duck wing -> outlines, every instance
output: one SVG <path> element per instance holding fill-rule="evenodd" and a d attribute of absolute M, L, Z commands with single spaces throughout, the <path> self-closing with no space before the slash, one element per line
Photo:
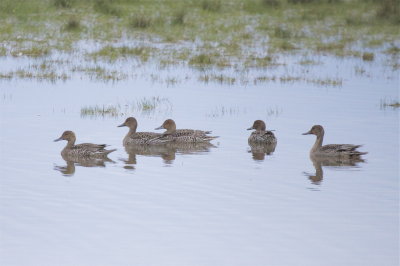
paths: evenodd
<path fill-rule="evenodd" d="M 155 138 L 161 136 L 161 134 L 160 133 L 148 132 L 137 132 L 129 137 L 132 139 L 138 140 L 137 139 L 147 140 Z"/>
<path fill-rule="evenodd" d="M 344 144 L 328 144 L 330 145 L 325 145 L 321 147 L 321 151 L 328 153 L 339 154 L 351 156 L 359 156 L 367 153 L 358 151 L 356 150 L 363 145 Z"/>
<path fill-rule="evenodd" d="M 76 150 L 79 155 L 86 156 L 95 156 L 93 157 L 101 156 L 99 157 L 104 156 L 116 150 L 117 149 L 107 150 L 104 148 L 108 145 L 104 144 L 97 144 L 87 143 L 83 143 L 81 144 L 75 145 L 72 149 Z"/>

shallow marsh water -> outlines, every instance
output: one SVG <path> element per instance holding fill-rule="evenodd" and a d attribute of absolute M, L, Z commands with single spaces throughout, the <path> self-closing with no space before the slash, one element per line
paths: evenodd
<path fill-rule="evenodd" d="M 53 83 L 24 80 L 1 81 L 0 187 L 0 265 L 267 265 L 398 265 L 399 259 L 399 110 L 380 106 L 381 99 L 398 99 L 399 87 L 398 73 L 372 64 L 365 65 L 370 76 L 357 76 L 345 62 L 338 63 L 333 60 L 322 67 L 312 68 L 315 72 L 341 77 L 344 81 L 341 87 L 323 87 L 301 82 L 286 84 L 277 82 L 224 85 L 212 83 L 206 84 L 193 79 L 171 85 L 140 77 L 114 83 L 93 82 L 87 79 L 73 78 L 69 81 Z M 171 153 L 140 151 L 128 153 L 122 146 L 122 139 L 127 132 L 127 128 L 117 128 L 129 114 L 135 116 L 139 123 L 138 131 L 152 131 L 167 118 L 174 118 L 178 127 L 211 130 L 220 138 L 212 142 L 214 146 L 186 152 L 178 149 Z M 307 154 L 315 140 L 314 136 L 302 136 L 314 123 L 325 126 L 325 143 L 344 143 L 365 144 L 360 150 L 370 152 L 364 157 L 366 162 L 353 165 L 315 167 Z M 66 129 L 75 131 L 78 142 L 106 143 L 119 150 L 109 155 L 110 161 L 90 167 L 72 164 L 67 172 L 67 164 L 59 153 L 66 143 L 52 142 Z M 121 105 L 152 97 L 167 98 L 172 108 L 160 106 L 149 112 L 131 111 L 118 117 L 80 115 L 84 106 Z M 247 143 L 249 128 L 255 119 L 265 119 L 268 129 L 274 129 L 279 144 L 271 155 L 253 155 Z M 192 70 L 172 71 L 167 74 L 179 77 L 193 75 Z"/>

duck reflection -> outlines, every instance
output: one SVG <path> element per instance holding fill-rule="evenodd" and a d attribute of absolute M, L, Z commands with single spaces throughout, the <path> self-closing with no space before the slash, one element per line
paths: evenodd
<path fill-rule="evenodd" d="M 216 146 L 212 144 L 207 142 L 201 143 L 177 143 L 174 142 L 161 145 L 154 145 L 138 144 L 125 146 L 125 150 L 128 154 L 128 159 L 121 159 L 125 164 L 124 169 L 135 169 L 135 165 L 137 164 L 137 160 L 136 155 L 155 157 L 161 157 L 166 165 L 172 164 L 175 159 L 177 154 L 197 154 L 209 152 L 211 148 L 215 148 Z"/>
<path fill-rule="evenodd" d="M 264 160 L 266 155 L 271 155 L 275 150 L 277 144 L 275 143 L 268 144 L 256 143 L 249 142 L 250 149 L 249 153 L 251 151 L 253 160 L 258 161 L 262 161 Z"/>
<path fill-rule="evenodd" d="M 53 169 L 56 170 L 60 172 L 65 176 L 70 176 L 74 175 L 75 171 L 75 166 L 90 167 L 104 167 L 106 166 L 105 162 L 110 162 L 114 163 L 114 161 L 113 161 L 107 157 L 100 158 L 82 157 L 70 156 L 62 155 L 62 158 L 65 160 L 66 164 L 65 166 L 61 166 L 57 165 Z"/>
<path fill-rule="evenodd" d="M 324 157 L 310 156 L 310 158 L 313 164 L 316 171 L 315 174 L 307 173 L 303 173 L 308 177 L 312 184 L 316 185 L 320 185 L 322 183 L 323 179 L 323 168 L 322 166 L 332 167 L 351 168 L 356 168 L 358 167 L 358 163 L 362 163 L 365 161 L 359 157 L 353 158 L 330 157 Z"/>

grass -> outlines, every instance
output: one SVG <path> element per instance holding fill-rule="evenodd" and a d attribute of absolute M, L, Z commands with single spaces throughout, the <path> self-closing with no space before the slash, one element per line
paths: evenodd
<path fill-rule="evenodd" d="M 199 76 L 199 81 L 206 83 L 213 82 L 221 84 L 232 85 L 236 83 L 237 79 L 234 77 L 227 76 L 222 74 L 207 74 Z"/>
<path fill-rule="evenodd" d="M 381 109 L 385 109 L 389 107 L 394 108 L 392 109 L 400 108 L 400 102 L 398 100 L 388 99 L 384 98 L 386 99 L 381 99 L 380 102 L 380 107 Z"/>
<path fill-rule="evenodd" d="M 214 64 L 215 60 L 213 56 L 209 54 L 201 53 L 201 54 L 194 56 L 189 60 L 188 64 L 192 66 L 209 66 Z"/>
<path fill-rule="evenodd" d="M 80 111 L 81 117 L 96 117 L 100 116 L 105 117 L 116 117 L 120 116 L 120 106 L 107 106 L 103 105 L 101 106 L 95 105 L 97 106 L 87 106 L 83 107 Z"/>
<path fill-rule="evenodd" d="M 124 104 L 119 103 L 115 104 L 87 106 L 82 107 L 80 111 L 81 117 L 89 117 L 93 118 L 100 117 L 109 117 L 132 116 L 137 116 L 139 112 L 142 115 L 146 116 L 151 115 L 157 113 L 162 113 L 167 114 L 172 111 L 172 105 L 168 98 L 159 97 L 154 96 L 149 98 L 146 97 L 135 101 L 127 102 Z"/>
<path fill-rule="evenodd" d="M 132 16 L 130 20 L 130 26 L 135 29 L 145 29 L 151 26 L 154 22 L 152 18 L 142 13 L 137 13 Z"/>
<path fill-rule="evenodd" d="M 220 0 L 203 0 L 201 3 L 201 5 L 202 9 L 206 11 L 219 12 L 222 8 L 222 1 Z"/>
<path fill-rule="evenodd" d="M 117 47 L 109 45 L 105 46 L 99 50 L 88 54 L 89 56 L 96 59 L 101 58 L 108 60 L 113 61 L 120 59 L 125 59 L 130 57 L 134 57 L 139 59 L 144 62 L 147 61 L 153 48 L 149 47 L 142 46 L 140 47 L 131 47 L 125 46 Z"/>
<path fill-rule="evenodd" d="M 142 65 L 146 63 L 164 67 L 193 67 L 200 71 L 195 78 L 204 78 L 203 68 L 212 68 L 214 72 L 210 80 L 224 84 L 239 82 L 240 76 L 228 76 L 236 81 L 229 80 L 222 70 L 247 71 L 249 67 L 254 68 L 278 67 L 285 68 L 285 56 L 289 54 L 307 58 L 307 55 L 316 53 L 344 58 L 361 58 L 363 63 L 367 64 L 373 61 L 377 64 L 383 64 L 389 58 L 400 53 L 398 41 L 400 34 L 398 0 L 341 0 L 237 0 L 163 1 L 95 0 L 87 1 L 65 0 L 1 0 L 0 5 L 0 56 L 25 57 L 29 60 L 55 59 L 60 54 L 70 57 L 83 59 L 85 64 L 95 68 L 98 64 L 98 60 L 108 61 L 108 65 L 96 70 L 77 71 L 85 76 L 102 81 L 119 80 L 134 77 L 112 67 L 119 60 L 135 60 Z M 302 59 L 294 68 L 312 67 L 315 63 Z M 83 68 L 81 60 L 73 60 L 71 69 Z M 293 83 L 293 77 L 289 78 L 279 76 L 274 79 Z M 99 48 L 94 51 L 86 48 L 92 43 L 96 43 Z M 5 68 L 4 73 L 15 73 L 15 70 Z M 393 71 L 398 71 L 398 63 L 393 63 Z M 316 77 L 315 80 L 327 81 L 325 77 Z M 307 77 L 301 76 L 297 81 L 304 82 Z M 176 80 L 172 79 L 167 84 L 174 85 Z M 314 81 L 315 85 L 326 82 Z M 60 63 L 61 69 L 65 65 Z"/>
<path fill-rule="evenodd" d="M 50 48 L 48 47 L 34 46 L 32 46 L 28 48 L 16 49 L 11 52 L 11 55 L 14 57 L 19 57 L 23 56 L 36 58 L 50 55 Z"/>
<path fill-rule="evenodd" d="M 364 61 L 374 61 L 375 56 L 374 53 L 366 52 L 365 51 L 362 55 L 363 62 Z"/>
<path fill-rule="evenodd" d="M 80 22 L 77 18 L 71 17 L 73 18 L 70 18 L 67 22 L 65 26 L 65 29 L 68 31 L 75 31 L 80 29 Z"/>

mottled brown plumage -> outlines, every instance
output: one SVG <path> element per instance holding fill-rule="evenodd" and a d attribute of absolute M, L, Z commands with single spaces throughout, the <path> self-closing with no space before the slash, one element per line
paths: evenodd
<path fill-rule="evenodd" d="M 264 144 L 275 145 L 276 147 L 277 140 L 273 132 L 271 131 L 266 130 L 266 126 L 263 120 L 255 120 L 252 127 L 251 127 L 246 130 L 256 130 L 251 133 L 251 134 L 248 139 L 249 144 Z"/>
<path fill-rule="evenodd" d="M 219 137 L 215 136 L 207 136 L 212 132 L 210 131 L 197 130 L 187 129 L 176 129 L 176 124 L 173 119 L 168 119 L 164 121 L 164 122 L 160 127 L 156 128 L 156 130 L 161 129 L 166 129 L 166 130 L 162 135 L 162 137 L 156 139 L 162 140 L 166 140 L 176 142 L 188 142 L 186 143 L 195 142 L 207 142 Z"/>
<path fill-rule="evenodd" d="M 64 131 L 61 137 L 53 141 L 67 140 L 67 144 L 61 153 L 62 156 L 75 157 L 87 157 L 100 158 L 107 157 L 108 154 L 116 150 L 117 149 L 109 150 L 104 149 L 108 145 L 104 144 L 98 144 L 84 143 L 75 145 L 76 137 L 73 131 Z"/>
<path fill-rule="evenodd" d="M 315 143 L 310 151 L 310 156 L 331 156 L 354 157 L 359 157 L 362 155 L 367 154 L 367 152 L 363 152 L 357 151 L 357 148 L 361 147 L 361 145 L 345 144 L 331 144 L 322 146 L 324 135 L 324 128 L 320 125 L 314 125 L 309 131 L 302 134 L 304 135 L 315 134 L 317 138 Z"/>
<path fill-rule="evenodd" d="M 136 132 L 138 124 L 136 119 L 133 117 L 128 117 L 123 124 L 122 124 L 117 127 L 123 127 L 125 126 L 129 128 L 129 131 L 123 140 L 123 145 L 144 144 L 162 144 L 169 141 L 170 140 L 164 139 L 159 139 L 157 138 L 162 136 L 162 134 L 153 132 Z"/>

